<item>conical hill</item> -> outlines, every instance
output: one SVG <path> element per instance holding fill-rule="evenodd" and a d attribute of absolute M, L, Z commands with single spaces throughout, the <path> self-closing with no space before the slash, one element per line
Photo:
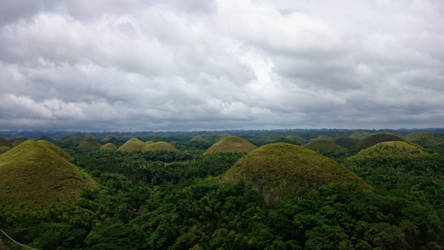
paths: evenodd
<path fill-rule="evenodd" d="M 84 188 L 95 188 L 97 185 L 90 176 L 68 161 L 71 157 L 56 146 L 46 141 L 40 141 L 28 140 L 5 153 L 0 155 L 0 202 L 8 207 L 19 208 L 29 208 L 44 207 L 60 201 L 69 201 L 79 196 Z"/>
<path fill-rule="evenodd" d="M 242 158 L 222 176 L 223 181 L 241 180 L 252 185 L 255 190 L 263 191 L 266 200 L 271 201 L 282 199 L 291 199 L 300 194 L 316 189 L 321 186 L 330 183 L 334 183 L 349 184 L 354 183 L 363 188 L 371 187 L 359 177 L 343 166 L 332 160 L 304 147 L 285 143 L 274 143 L 262 146 L 250 152 Z"/>
<path fill-rule="evenodd" d="M 320 153 L 338 153 L 343 152 L 346 150 L 344 148 L 336 144 L 330 139 L 314 139 L 305 145 L 304 144 L 305 147 L 313 150 Z"/>
<path fill-rule="evenodd" d="M 121 146 L 119 147 L 118 151 L 123 152 L 140 152 L 145 144 L 144 142 L 139 139 L 135 137 L 134 137 L 130 139 Z"/>
<path fill-rule="evenodd" d="M 158 141 L 160 142 L 145 142 L 145 144 L 142 148 L 143 153 L 144 152 L 153 151 L 163 151 L 176 152 L 178 151 L 177 148 L 170 144 L 170 143 L 162 141 Z"/>
<path fill-rule="evenodd" d="M 255 145 L 244 139 L 234 136 L 226 136 L 210 147 L 205 153 L 206 154 L 219 153 L 225 153 L 244 152 L 249 152 L 257 148 Z"/>
<path fill-rule="evenodd" d="M 117 147 L 112 143 L 107 143 L 103 145 L 100 148 L 100 150 L 107 151 L 113 151 L 117 150 Z"/>
<path fill-rule="evenodd" d="M 348 159 L 372 158 L 411 158 L 425 156 L 429 155 L 419 146 L 414 145 L 401 141 L 390 141 L 388 142 L 382 142 L 375 145 L 369 148 L 362 150 L 354 156 L 353 156 Z"/>
<path fill-rule="evenodd" d="M 358 144 L 360 148 L 367 148 L 377 144 L 381 142 L 392 141 L 402 141 L 404 140 L 400 137 L 396 135 L 387 133 L 379 133 L 377 134 L 373 134 L 369 136 L 364 139 Z"/>

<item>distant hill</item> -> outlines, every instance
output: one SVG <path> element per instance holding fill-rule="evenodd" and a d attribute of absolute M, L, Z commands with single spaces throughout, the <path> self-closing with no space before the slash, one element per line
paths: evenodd
<path fill-rule="evenodd" d="M 19 145 L 28 139 L 23 136 L 16 136 L 18 137 L 14 137 L 11 141 L 13 146 L 15 146 Z"/>
<path fill-rule="evenodd" d="M 95 139 L 91 137 L 87 136 L 82 136 L 78 138 L 78 144 L 77 148 L 80 150 L 87 151 L 93 151 L 98 150 L 101 146 L 99 142 Z"/>
<path fill-rule="evenodd" d="M 409 142 L 417 144 L 425 148 L 426 148 L 442 153 L 444 153 L 444 134 L 440 134 L 424 132 L 414 132 L 405 136 L 404 139 Z"/>
<path fill-rule="evenodd" d="M 244 139 L 234 136 L 225 136 L 219 141 L 210 147 L 205 153 L 206 154 L 218 153 L 245 152 L 249 152 L 255 149 L 256 147 L 255 145 L 248 141 Z"/>
<path fill-rule="evenodd" d="M 107 151 L 105 150 L 113 151 L 117 150 L 117 147 L 112 143 L 107 143 L 103 145 L 100 148 L 100 150 L 103 150 Z"/>
<path fill-rule="evenodd" d="M 367 148 L 377 144 L 381 142 L 390 141 L 404 141 L 402 138 L 396 135 L 387 133 L 380 133 L 376 134 L 373 134 L 369 136 L 368 136 L 361 141 L 359 142 L 358 146 L 361 148 Z"/>
<path fill-rule="evenodd" d="M 0 136 L 0 146 L 12 147 L 13 146 L 11 142 L 7 139 L 3 137 Z"/>
<path fill-rule="evenodd" d="M 305 147 L 313 150 L 320 153 L 338 153 L 343 152 L 346 150 L 344 148 L 336 144 L 330 139 L 313 139 L 308 143 L 303 147 Z"/>
<path fill-rule="evenodd" d="M 162 151 L 177 152 L 178 150 L 174 146 L 167 142 L 160 141 L 158 142 L 146 142 L 142 149 L 143 152 L 154 151 Z"/>
<path fill-rule="evenodd" d="M 420 146 L 410 144 L 406 142 L 402 141 L 390 141 L 386 142 L 382 142 L 375 145 L 371 147 L 362 150 L 354 156 L 350 157 L 350 159 L 367 158 L 371 159 L 372 158 L 397 158 L 406 157 L 408 158 L 425 156 L 428 155 Z"/>
<path fill-rule="evenodd" d="M 338 137 L 333 140 L 334 143 L 342 147 L 346 148 L 350 148 L 356 146 L 359 141 L 359 140 L 348 137 Z"/>
<path fill-rule="evenodd" d="M 0 155 L 0 202 L 10 207 L 17 208 L 29 208 L 44 207 L 60 201 L 69 201 L 79 196 L 84 188 L 95 188 L 97 185 L 90 176 L 68 161 L 73 158 L 62 150 L 50 142 L 42 141 L 27 140 L 27 141 Z"/>
<path fill-rule="evenodd" d="M 114 135 L 107 135 L 106 137 L 101 140 L 101 142 L 107 144 L 105 143 L 110 143 L 115 144 L 119 142 L 119 139 Z"/>
<path fill-rule="evenodd" d="M 134 137 L 130 139 L 117 149 L 119 150 L 117 151 L 124 152 L 141 152 L 143 147 L 145 144 L 143 141 L 138 138 Z"/>
<path fill-rule="evenodd" d="M 359 141 L 364 139 L 369 136 L 373 134 L 372 133 L 364 131 L 355 131 L 357 132 L 353 132 L 351 135 L 347 136 L 351 138 Z"/>
<path fill-rule="evenodd" d="M 292 199 L 297 197 L 297 195 L 314 190 L 323 185 L 330 183 L 340 183 L 344 185 L 348 185 L 354 183 L 364 188 L 370 188 L 370 186 L 359 177 L 343 166 L 332 160 L 304 147 L 285 143 L 274 143 L 265 145 L 250 152 L 242 158 L 222 176 L 222 180 L 227 181 L 237 181 L 242 180 L 252 185 L 254 189 L 263 192 L 266 200 L 271 201 L 275 201 L 281 199 Z"/>

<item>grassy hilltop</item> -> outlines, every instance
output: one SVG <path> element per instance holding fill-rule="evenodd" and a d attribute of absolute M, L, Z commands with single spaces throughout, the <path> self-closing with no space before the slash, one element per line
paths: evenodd
<path fill-rule="evenodd" d="M 239 137 L 233 136 L 225 136 L 220 140 L 209 148 L 205 153 L 206 154 L 219 153 L 226 153 L 245 152 L 249 152 L 255 149 L 256 147 L 255 145 L 246 140 Z"/>
<path fill-rule="evenodd" d="M 370 187 L 363 180 L 338 163 L 311 150 L 303 147 L 285 143 L 273 143 L 261 147 L 251 152 L 242 158 L 221 177 L 225 180 L 241 180 L 250 184 L 257 190 L 263 191 L 266 199 L 271 200 L 283 198 L 294 198 L 296 194 L 307 192 L 315 189 L 323 185 L 334 182 L 345 184 L 355 183 L 362 187 Z"/>
<path fill-rule="evenodd" d="M 73 158 L 48 141 L 38 141 L 28 140 L 0 156 L 0 199 L 1 203 L 11 207 L 22 208 L 43 207 L 61 201 L 67 201 L 79 196 L 84 188 L 93 188 L 98 185 L 85 173 L 69 162 Z"/>

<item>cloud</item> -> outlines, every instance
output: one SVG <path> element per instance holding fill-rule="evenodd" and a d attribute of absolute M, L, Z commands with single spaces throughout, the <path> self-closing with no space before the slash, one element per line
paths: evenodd
<path fill-rule="evenodd" d="M 358 1 L 340 0 L 326 2 L 306 1 L 219 0 L 215 1 L 194 0 L 185 4 L 181 1 L 85 1 L 81 0 L 49 1 L 17 1 L 13 3 L 1 3 L 0 38 L 0 129 L 37 129 L 176 130 L 254 128 L 317 128 L 326 127 L 353 128 L 442 127 L 444 122 L 444 48 L 444 26 L 441 15 L 444 5 L 438 0 L 416 1 Z"/>

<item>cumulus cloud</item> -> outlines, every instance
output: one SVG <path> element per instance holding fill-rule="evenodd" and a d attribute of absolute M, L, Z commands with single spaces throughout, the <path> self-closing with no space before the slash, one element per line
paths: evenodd
<path fill-rule="evenodd" d="M 19 1 L 0 3 L 0 129 L 86 129 L 109 130 L 176 130 L 272 128 L 319 128 L 323 127 L 354 128 L 443 127 L 444 121 L 444 24 L 442 18 L 444 4 L 438 0 L 353 1 L 349 0 L 321 1 L 216 0 L 169 1 L 89 1 L 79 0 L 49 1 Z"/>

